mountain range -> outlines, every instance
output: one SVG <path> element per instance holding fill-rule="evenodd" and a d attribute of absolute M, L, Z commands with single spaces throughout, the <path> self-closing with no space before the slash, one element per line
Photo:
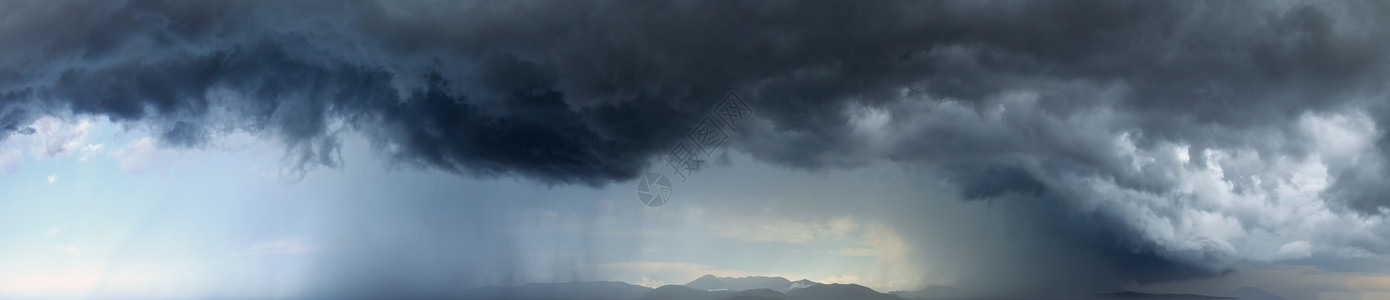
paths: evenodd
<path fill-rule="evenodd" d="M 856 284 L 824 284 L 804 279 L 793 282 L 781 277 L 721 277 L 706 275 L 683 285 L 665 285 L 655 289 L 621 282 L 591 282 L 535 283 L 511 287 L 484 287 L 465 290 L 463 295 L 464 299 L 549 300 L 571 299 L 595 300 L 599 299 L 612 300 L 900 300 L 923 299 L 969 299 L 954 287 L 934 285 L 919 290 L 884 293 Z M 1233 297 L 1218 297 L 1188 294 L 1150 294 L 1134 292 L 1119 292 L 1093 295 L 1089 299 L 1200 299 L 1205 300 L 1228 299 L 1242 299 Z M 1264 292 L 1251 288 L 1242 288 L 1239 292 L 1249 295 Z"/>
<path fill-rule="evenodd" d="M 780 277 L 764 277 L 758 276 L 737 278 L 719 277 L 711 275 L 705 275 L 684 285 L 695 289 L 708 290 L 730 290 L 737 291 L 759 289 L 768 289 L 786 293 L 790 288 L 793 283 L 787 279 Z"/>
<path fill-rule="evenodd" d="M 1093 295 L 1096 297 L 1094 298 L 1107 299 L 1144 299 L 1167 300 L 1220 300 L 1239 299 L 1232 297 L 1220 297 L 1189 294 L 1151 294 L 1128 291 L 1123 292 L 1109 293 Z"/>

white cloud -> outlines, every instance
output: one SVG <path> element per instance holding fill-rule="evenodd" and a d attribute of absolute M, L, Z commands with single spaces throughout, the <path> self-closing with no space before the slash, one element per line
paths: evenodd
<path fill-rule="evenodd" d="M 983 142 L 999 142 L 1000 148 L 1035 137 L 1017 135 L 1053 132 L 1044 138 L 1074 139 L 1068 145 L 1091 145 L 1099 156 L 1083 170 L 1067 166 L 1075 163 L 1042 146 L 1008 156 L 1025 172 L 1045 186 L 1078 215 L 1095 214 L 1114 217 L 1136 239 L 1155 244 L 1155 251 L 1171 259 L 1221 269 L 1241 260 L 1266 261 L 1321 254 L 1385 255 L 1390 246 L 1383 216 L 1360 216 L 1326 197 L 1334 182 L 1350 172 L 1379 172 L 1389 168 L 1376 143 L 1384 130 L 1369 114 L 1354 110 L 1307 113 L 1287 121 L 1287 127 L 1265 128 L 1211 132 L 1216 136 L 1241 135 L 1249 141 L 1207 145 L 1147 136 L 1140 130 L 1127 130 L 1128 112 L 1102 107 L 1085 114 L 1067 115 L 1031 114 L 1039 109 L 1036 95 L 1024 97 L 1002 97 L 997 107 L 978 109 L 949 102 L 922 109 L 923 114 L 894 114 L 882 129 L 918 133 L 961 128 Z M 876 127 L 875 112 L 852 109 L 856 128 Z M 837 254 L 867 256 L 875 254 L 870 247 L 843 247 Z M 888 134 L 909 146 L 920 134 Z M 868 136 L 855 144 L 880 143 Z M 1024 127 L 1037 127 L 1037 130 L 1019 131 Z"/>
<path fill-rule="evenodd" d="M 1273 259 L 1278 260 L 1297 259 L 1311 257 L 1311 247 L 1309 242 L 1305 241 L 1296 241 L 1287 243 L 1281 246 L 1277 253 L 1274 255 Z"/>
<path fill-rule="evenodd" d="M 1113 126 L 1104 115 L 1090 118 L 1048 120 L 1078 137 L 1105 137 L 1098 147 L 1107 147 L 1117 165 L 1114 176 L 1095 176 L 1089 173 L 1061 171 L 1046 166 L 1047 157 L 1039 156 L 1028 159 L 1021 166 L 1063 198 L 1075 202 L 1070 205 L 1080 213 L 1097 213 L 1116 216 L 1137 233 L 1139 238 L 1156 244 L 1156 251 L 1169 258 L 1216 268 L 1223 268 L 1242 260 L 1266 261 L 1318 254 L 1320 250 L 1335 253 L 1353 245 L 1390 245 L 1386 238 L 1375 233 L 1384 218 L 1359 216 L 1333 206 L 1324 196 L 1337 174 L 1361 168 L 1379 156 L 1374 142 L 1381 132 L 1372 118 L 1360 111 L 1320 114 L 1309 113 L 1291 121 L 1291 126 L 1311 139 L 1306 154 L 1292 154 L 1260 150 L 1256 147 L 1232 148 L 1207 148 L 1193 154 L 1191 146 L 1178 142 L 1141 143 L 1135 136 L 1138 132 L 1096 132 Z M 1146 183 L 1165 189 L 1161 193 L 1134 187 L 1132 180 L 1138 178 L 1153 181 Z M 867 254 L 865 249 L 846 249 L 843 254 Z M 1253 134 L 1283 135 L 1287 133 L 1272 130 Z M 991 121 L 971 126 L 996 126 Z"/>
<path fill-rule="evenodd" d="M 33 134 L 11 134 L 0 141 L 0 174 L 12 174 L 17 171 L 23 160 L 24 152 L 31 152 L 34 157 L 40 159 L 48 159 L 70 154 L 74 152 L 81 152 L 79 159 L 85 161 L 90 155 L 101 152 L 103 146 L 99 144 L 93 145 L 84 143 L 95 124 L 87 118 L 78 118 L 74 121 L 53 117 L 43 117 L 26 127 L 34 128 Z"/>
<path fill-rule="evenodd" d="M 80 153 L 78 159 L 80 161 L 87 161 L 90 157 L 100 153 L 104 150 L 104 144 L 87 144 L 80 149 Z"/>
<path fill-rule="evenodd" d="M 643 276 L 640 281 L 638 281 L 637 285 L 650 288 L 657 288 L 666 285 L 665 282 L 654 280 L 650 278 Z"/>
<path fill-rule="evenodd" d="M 54 117 L 44 117 L 37 120 L 32 126 L 35 130 L 35 136 L 39 139 L 40 143 L 36 145 L 36 154 L 43 158 L 50 158 L 71 153 L 81 148 L 92 126 L 92 121 L 83 118 L 74 123 Z"/>
<path fill-rule="evenodd" d="M 47 182 L 50 184 L 52 184 L 56 182 L 58 178 L 59 177 L 55 174 L 50 174 L 52 175 L 47 176 Z"/>

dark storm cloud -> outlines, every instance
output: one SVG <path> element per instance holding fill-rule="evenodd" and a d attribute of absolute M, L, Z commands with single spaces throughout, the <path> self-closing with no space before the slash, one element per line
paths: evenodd
<path fill-rule="evenodd" d="M 1195 180 L 1187 174 L 1217 166 L 1236 195 L 1271 195 L 1282 184 L 1273 167 L 1208 159 L 1209 153 L 1250 153 L 1259 159 L 1303 160 L 1320 149 L 1300 118 L 1365 111 L 1376 129 L 1389 119 L 1380 85 L 1386 80 L 1386 4 L 1371 2 L 1314 3 L 1101 1 L 891 2 L 624 2 L 300 2 L 280 3 L 155 1 L 95 2 L 6 2 L 0 9 L 0 126 L 14 132 L 44 114 L 75 114 L 151 124 L 166 145 L 195 147 L 226 131 L 248 131 L 284 141 L 294 169 L 337 164 L 335 132 L 350 129 L 368 136 L 382 153 L 403 162 L 476 176 L 523 176 L 544 182 L 600 185 L 637 177 L 652 158 L 675 143 L 725 92 L 740 91 L 759 112 L 735 147 L 765 161 L 807 169 L 853 166 L 882 158 L 941 171 L 966 199 L 1027 203 L 1017 217 L 1076 246 L 1106 254 L 1064 260 L 1096 260 L 1099 269 L 1123 279 L 1144 282 L 1220 274 L 1243 251 L 1218 237 L 1200 235 L 1169 237 L 1139 216 L 1181 224 L 1194 207 L 1205 209 L 1220 197 L 1180 189 Z M 1376 151 L 1362 159 L 1327 162 L 1332 184 L 1324 193 L 1327 205 L 1368 215 L 1382 214 L 1390 204 L 1381 194 L 1386 177 L 1384 130 L 1375 129 Z M 888 116 L 878 135 L 867 134 L 855 108 Z M 1235 216 L 1251 227 L 1277 226 L 1254 211 Z"/>

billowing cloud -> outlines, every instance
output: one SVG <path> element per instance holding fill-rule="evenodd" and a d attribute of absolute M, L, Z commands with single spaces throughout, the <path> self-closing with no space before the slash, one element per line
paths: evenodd
<path fill-rule="evenodd" d="M 634 178 L 675 143 L 726 93 L 737 90 L 758 110 L 731 146 L 765 162 L 809 170 L 858 166 L 885 161 L 921 169 L 956 185 L 961 199 L 994 202 L 1021 227 L 1051 238 L 1060 250 L 1029 257 L 1088 263 L 1096 277 L 1121 282 L 1150 282 L 1219 275 L 1243 260 L 1267 261 L 1344 253 L 1383 255 L 1389 233 L 1382 224 L 1389 210 L 1386 126 L 1390 112 L 1383 89 L 1390 46 L 1389 6 L 1375 2 L 1252 2 L 996 1 L 855 3 L 851 2 L 471 2 L 424 5 L 396 2 L 63 2 L 0 3 L 0 128 L 17 133 L 46 116 L 90 116 L 153 126 L 158 137 L 127 148 L 133 156 L 157 145 L 194 148 L 222 135 L 241 131 L 283 142 L 293 170 L 339 165 L 339 131 L 361 132 L 392 161 L 474 176 L 519 176 L 547 183 L 601 185 Z M 1052 278 L 1052 269 L 1019 267 L 1025 279 Z M 46 144 L 45 153 L 75 151 L 81 144 Z M 1055 264 L 1021 259 L 1021 264 Z"/>

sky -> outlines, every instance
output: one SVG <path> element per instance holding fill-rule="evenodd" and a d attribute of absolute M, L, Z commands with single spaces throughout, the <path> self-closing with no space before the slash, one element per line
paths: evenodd
<path fill-rule="evenodd" d="M 0 298 L 331 298 L 452 295 L 470 287 L 548 282 L 613 280 L 643 285 L 683 284 L 702 275 L 767 276 L 861 284 L 884 292 L 945 285 L 986 296 L 1079 295 L 1122 290 L 1215 294 L 1255 288 L 1290 299 L 1382 299 L 1390 297 L 1390 139 L 1385 128 L 1390 124 L 1390 5 L 1378 2 L 939 1 L 923 2 L 762 1 L 292 1 L 0 1 Z M 638 199 L 639 183 L 660 176 L 671 182 L 668 197 L 654 207 Z"/>

